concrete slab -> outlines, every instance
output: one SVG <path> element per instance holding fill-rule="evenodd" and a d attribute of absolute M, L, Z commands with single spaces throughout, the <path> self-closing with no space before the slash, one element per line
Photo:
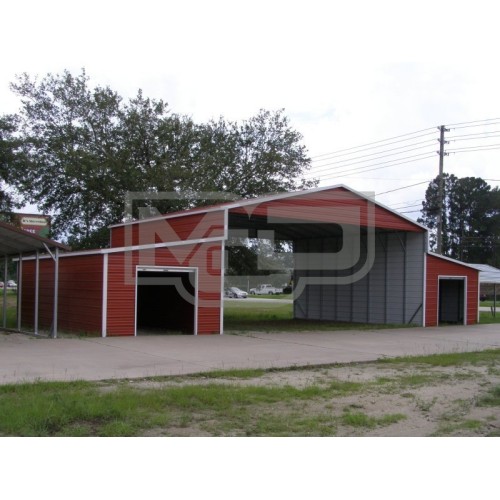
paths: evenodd
<path fill-rule="evenodd" d="M 379 330 L 285 333 L 251 333 L 243 335 L 203 336 L 160 336 L 66 339 L 41 339 L 18 334 L 0 334 L 0 384 L 40 380 L 98 380 L 120 378 L 131 378 L 185 374 L 232 368 L 262 368 L 315 365 L 376 360 L 384 357 L 483 350 L 490 348 L 500 348 L 500 325 L 489 325 Z"/>

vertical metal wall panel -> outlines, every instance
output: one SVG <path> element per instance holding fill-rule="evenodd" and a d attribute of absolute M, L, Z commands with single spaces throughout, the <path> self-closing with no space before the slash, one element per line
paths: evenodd
<path fill-rule="evenodd" d="M 100 332 L 101 326 L 102 302 L 102 255 L 77 256 L 59 255 L 58 326 L 60 330 L 92 333 Z M 54 261 L 50 258 L 41 258 L 40 263 L 40 289 L 39 312 L 39 328 L 48 329 L 52 326 L 54 307 Z M 32 327 L 34 323 L 34 314 L 35 260 L 24 260 L 23 265 L 22 327 Z"/>
<path fill-rule="evenodd" d="M 103 256 L 99 254 L 86 256 L 64 257 L 59 259 L 59 329 L 63 330 L 94 333 L 101 332 L 102 316 L 102 288 Z"/>
<path fill-rule="evenodd" d="M 349 284 L 308 285 L 304 294 L 296 299 L 294 306 L 294 314 L 296 318 L 356 322 L 383 323 L 405 323 L 422 324 L 423 310 L 422 303 L 423 295 L 424 256 L 425 233 L 381 232 L 376 235 L 374 247 L 375 253 L 373 265 L 368 273 L 360 279 Z M 338 239 L 326 238 L 327 239 L 302 240 L 295 242 L 294 252 L 316 252 L 323 251 L 325 259 L 334 259 L 331 254 L 342 246 Z M 295 282 L 303 276 L 332 277 L 339 275 L 344 276 L 349 273 L 345 271 L 324 271 L 312 270 L 295 270 Z M 367 259 L 367 244 L 365 235 L 362 242 L 359 267 Z M 346 246 L 356 242 L 345 242 Z"/>
<path fill-rule="evenodd" d="M 224 219 L 222 211 L 214 211 L 216 212 L 200 213 L 177 216 L 166 214 L 164 218 L 156 219 L 150 221 L 144 220 L 122 226 L 119 226 L 111 228 L 111 247 L 116 248 L 126 246 L 132 246 L 192 239 L 196 239 L 214 237 L 219 237 L 224 235 Z"/>
<path fill-rule="evenodd" d="M 370 299 L 369 322 L 377 324 L 385 323 L 386 295 L 386 239 L 385 235 L 376 235 L 375 244 L 375 260 L 370 272 L 370 276 L 368 288 L 368 292 Z"/>
<path fill-rule="evenodd" d="M 387 239 L 387 252 L 388 264 L 387 268 L 386 319 L 385 323 L 404 323 L 404 252 L 398 235 L 390 233 Z"/>
<path fill-rule="evenodd" d="M 424 306 L 423 302 L 424 288 L 424 281 L 423 277 L 425 268 L 426 244 L 426 240 L 425 235 L 413 233 L 406 233 L 406 290 L 405 319 L 407 323 L 411 322 L 413 324 L 423 326 L 423 322 Z"/>

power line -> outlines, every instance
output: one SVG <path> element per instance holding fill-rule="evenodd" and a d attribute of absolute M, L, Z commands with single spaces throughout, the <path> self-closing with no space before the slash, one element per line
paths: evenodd
<path fill-rule="evenodd" d="M 392 208 L 394 208 L 398 207 L 399 209 L 408 208 L 406 205 L 410 204 L 414 204 L 418 202 L 421 203 L 423 199 L 419 198 L 418 199 L 410 201 L 405 201 L 399 202 L 393 205 L 393 204 L 388 205 Z M 400 205 L 404 205 L 406 206 L 398 206 Z"/>
<path fill-rule="evenodd" d="M 484 126 L 488 126 L 495 125 L 500 123 L 500 121 L 495 121 L 497 122 L 480 124 L 475 125 L 457 126 L 450 126 L 453 130 L 465 128 L 470 128 Z"/>
<path fill-rule="evenodd" d="M 318 176 L 320 180 L 332 179 L 341 176 L 344 174 L 361 173 L 388 168 L 400 165 L 435 157 L 435 153 L 427 156 L 422 156 L 428 153 L 421 153 L 423 154 L 414 155 L 407 157 L 403 158 L 364 166 L 346 170 L 338 172 L 331 176 Z M 398 161 L 400 160 L 409 160 L 407 161 Z"/>
<path fill-rule="evenodd" d="M 365 162 L 376 160 L 393 156 L 401 155 L 412 151 L 416 151 L 422 149 L 430 147 L 428 146 L 418 146 L 420 147 L 407 149 L 396 153 L 390 153 L 386 155 L 377 156 L 373 158 L 357 161 L 350 161 L 359 158 L 363 158 L 363 156 L 355 158 L 348 159 L 330 163 L 316 167 L 314 166 L 312 167 L 313 173 L 320 171 L 329 170 L 333 170 L 344 167 L 358 164 L 367 163 Z M 373 156 L 379 153 L 372 153 L 374 154 L 364 155 L 367 157 Z M 429 151 L 421 154 L 427 154 L 431 152 Z M 331 165 L 339 165 L 333 167 Z"/>
<path fill-rule="evenodd" d="M 420 212 L 420 210 L 414 210 L 410 211 L 406 211 L 398 212 L 402 214 L 415 213 Z"/>
<path fill-rule="evenodd" d="M 493 130 L 495 131 L 488 132 L 484 132 L 469 134 L 464 134 L 451 136 L 448 136 L 448 139 L 462 138 L 466 137 L 481 136 L 489 136 L 492 134 L 500 133 L 500 130 Z M 487 138 L 489 137 L 484 137 Z"/>
<path fill-rule="evenodd" d="M 350 161 L 354 159 L 362 158 L 375 155 L 384 153 L 403 149 L 404 150 L 413 146 L 416 146 L 420 144 L 426 144 L 434 141 L 433 139 L 429 139 L 429 140 L 417 142 L 418 143 L 408 144 L 408 145 L 375 152 L 364 155 L 359 156 L 337 161 L 332 163 L 339 163 L 345 161 Z M 320 160 L 314 160 L 318 162 L 323 161 L 328 161 L 336 157 L 351 155 L 356 153 L 345 153 L 328 158 Z M 324 166 L 326 165 L 318 165 L 318 167 Z M 398 154 L 405 153 L 403 151 Z M 372 149 L 371 147 L 366 150 Z M 358 152 L 362 152 L 362 150 Z M 315 168 L 317 167 L 312 167 Z"/>
<path fill-rule="evenodd" d="M 401 210 L 409 208 L 419 207 L 422 208 L 422 202 L 421 202 L 417 204 L 413 204 L 397 207 L 395 207 L 391 205 L 390 208 L 392 208 L 396 210 Z"/>
<path fill-rule="evenodd" d="M 430 127 L 430 128 L 419 130 L 415 132 L 392 137 L 387 139 L 372 142 L 353 147 L 347 148 L 342 149 L 331 152 L 313 156 L 311 159 L 318 158 L 325 156 L 335 155 L 338 153 L 355 150 L 369 146 L 382 143 L 403 137 L 411 135 L 419 134 L 420 132 L 424 132 L 428 130 L 435 130 L 435 127 Z M 412 138 L 400 140 L 386 144 L 387 145 L 394 144 L 399 142 L 403 142 L 432 134 L 429 132 Z M 373 147 L 366 149 L 374 149 Z M 374 146 L 377 147 L 384 147 L 382 146 Z"/>
<path fill-rule="evenodd" d="M 491 121 L 500 120 L 500 118 L 490 118 L 492 119 L 477 120 L 473 121 L 463 122 L 448 124 L 447 126 L 463 125 L 470 124 L 474 124 L 482 122 L 489 122 Z"/>
<path fill-rule="evenodd" d="M 405 186 L 387 191 L 381 193 L 377 193 L 376 196 L 378 196 L 405 189 L 416 186 L 424 184 L 431 182 L 432 181 L 423 181 L 425 182 L 421 182 Z"/>
<path fill-rule="evenodd" d="M 459 148 L 452 149 L 447 151 L 449 153 L 460 153 L 464 152 L 481 151 L 495 150 L 500 149 L 500 144 L 491 144 L 493 145 L 475 146 Z"/>
<path fill-rule="evenodd" d="M 352 168 L 338 172 L 339 173 L 350 173 L 367 168 L 375 166 L 379 166 L 396 162 L 400 160 L 404 160 L 412 158 L 416 158 L 420 156 L 423 156 L 431 152 L 420 153 L 415 155 L 411 155 L 406 157 L 399 158 L 392 160 L 388 160 L 377 163 L 370 164 Z M 333 171 L 361 163 L 367 163 L 365 162 L 355 162 L 346 164 L 333 167 L 327 170 Z M 318 172 L 308 172 L 307 174 L 315 175 Z"/>

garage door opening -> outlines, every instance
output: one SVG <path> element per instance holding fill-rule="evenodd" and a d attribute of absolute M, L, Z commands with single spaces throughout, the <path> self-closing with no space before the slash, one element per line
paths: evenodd
<path fill-rule="evenodd" d="M 162 268 L 138 268 L 137 273 L 136 302 L 136 335 L 153 334 L 197 334 L 196 321 L 196 269 Z"/>
<path fill-rule="evenodd" d="M 439 278 L 439 324 L 465 324 L 465 291 L 466 289 L 464 276 L 457 278 Z"/>

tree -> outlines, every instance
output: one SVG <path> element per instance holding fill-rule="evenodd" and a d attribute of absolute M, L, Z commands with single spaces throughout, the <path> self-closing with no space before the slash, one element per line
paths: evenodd
<path fill-rule="evenodd" d="M 16 118 L 11 115 L 6 115 L 0 118 L 0 218 L 10 221 L 10 213 L 14 205 L 14 201 L 11 194 L 6 189 L 9 182 L 9 174 L 16 159 L 15 153 L 18 143 L 14 136 L 17 128 Z"/>
<path fill-rule="evenodd" d="M 16 138 L 20 143 L 9 181 L 27 201 L 38 205 L 41 210 L 53 214 L 53 236 L 66 238 L 74 247 L 101 246 L 107 244 L 107 225 L 123 221 L 126 193 L 131 191 L 151 194 L 150 205 L 158 208 L 162 213 L 192 206 L 194 202 L 181 195 L 183 199 L 158 201 L 155 195 L 160 192 L 189 193 L 204 191 L 227 193 L 247 197 L 310 186 L 315 183 L 300 179 L 310 163 L 299 133 L 292 129 L 283 111 L 261 111 L 254 117 L 240 124 L 221 119 L 198 125 L 191 118 L 171 113 L 164 101 L 146 98 L 140 90 L 136 97 L 126 101 L 109 87 L 90 87 L 89 78 L 83 69 L 80 75 L 74 76 L 67 71 L 60 75 L 49 74 L 39 81 L 26 74 L 20 76 L 10 87 L 21 99 L 22 105 L 16 118 L 18 125 Z M 198 200 L 198 204 L 215 202 L 211 200 Z"/>
<path fill-rule="evenodd" d="M 500 196 L 498 188 L 492 189 L 483 179 L 472 177 L 458 178 L 452 174 L 444 174 L 444 191 L 442 224 L 443 228 L 442 241 L 442 251 L 444 255 L 467 262 L 486 263 L 494 263 L 498 262 L 497 249 L 499 232 Z M 437 177 L 429 184 L 423 204 L 422 217 L 417 220 L 431 229 L 430 244 L 431 248 L 435 248 L 436 241 L 437 219 L 439 208 L 439 178 Z"/>

